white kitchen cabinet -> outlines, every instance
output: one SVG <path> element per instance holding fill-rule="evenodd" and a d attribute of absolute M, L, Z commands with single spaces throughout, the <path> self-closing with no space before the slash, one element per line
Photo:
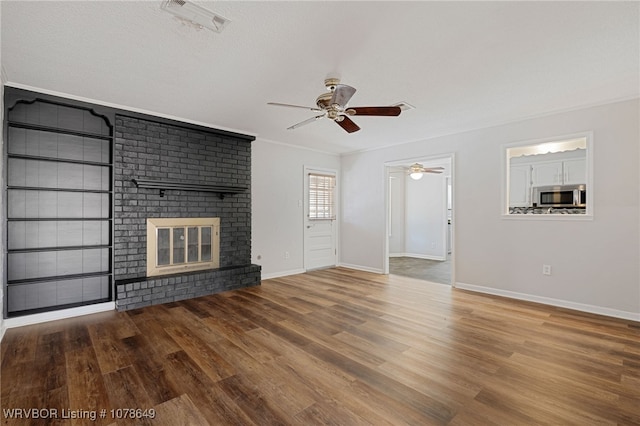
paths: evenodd
<path fill-rule="evenodd" d="M 586 160 L 583 158 L 580 159 L 566 160 L 563 163 L 563 172 L 564 184 L 586 184 Z"/>
<path fill-rule="evenodd" d="M 531 205 L 531 165 L 527 164 L 520 165 L 514 165 L 510 167 L 509 198 L 509 207 L 527 207 Z"/>
<path fill-rule="evenodd" d="M 574 184 L 586 184 L 586 158 L 578 158 L 559 161 L 534 163 L 532 166 L 532 178 L 533 186 L 565 185 Z"/>
<path fill-rule="evenodd" d="M 559 185 L 563 184 L 563 161 L 554 161 L 552 162 L 541 162 L 532 164 L 532 178 L 533 186 L 540 186 Z"/>

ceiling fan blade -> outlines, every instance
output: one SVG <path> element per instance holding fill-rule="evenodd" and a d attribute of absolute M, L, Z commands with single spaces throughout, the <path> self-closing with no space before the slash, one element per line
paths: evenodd
<path fill-rule="evenodd" d="M 340 120 L 336 119 L 335 122 L 339 125 L 346 131 L 349 133 L 352 133 L 357 131 L 361 128 L 356 124 L 348 117 L 344 115 L 341 115 L 342 119 Z"/>
<path fill-rule="evenodd" d="M 277 106 L 288 107 L 293 108 L 297 108 L 309 110 L 317 112 L 322 112 L 325 111 L 321 109 L 316 107 L 311 107 L 288 104 L 280 103 L 269 102 L 268 105 Z"/>
<path fill-rule="evenodd" d="M 332 105 L 337 104 L 344 108 L 351 98 L 356 91 L 356 89 L 350 86 L 341 84 L 337 84 L 330 103 Z"/>
<path fill-rule="evenodd" d="M 441 174 L 445 169 L 446 168 L 438 166 L 434 167 L 424 167 L 422 164 L 418 163 L 414 163 L 409 167 L 407 172 L 408 174 L 417 173 L 428 173 Z"/>
<path fill-rule="evenodd" d="M 348 108 L 345 112 L 351 116 L 355 115 L 364 116 L 398 116 L 401 112 L 401 108 L 397 106 L 378 106 L 376 107 L 352 107 Z"/>
<path fill-rule="evenodd" d="M 292 130 L 300 127 L 310 123 L 318 120 L 324 117 L 326 115 L 322 114 L 308 119 L 301 122 L 293 125 L 287 128 L 287 130 Z"/>

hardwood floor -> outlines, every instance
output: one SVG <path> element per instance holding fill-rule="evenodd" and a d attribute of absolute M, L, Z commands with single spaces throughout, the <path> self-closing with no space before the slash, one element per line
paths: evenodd
<path fill-rule="evenodd" d="M 262 286 L 121 313 L 113 312 L 7 330 L 1 346 L 1 399 L 3 424 L 49 424 L 44 420 L 8 419 L 8 409 L 58 409 L 56 424 L 271 425 L 279 424 L 470 425 L 548 425 L 640 424 L 640 323 L 609 318 L 469 292 L 398 276 L 386 276 L 337 268 L 264 281 Z M 146 413 L 156 418 L 124 419 L 116 417 Z M 98 417 L 94 423 L 89 417 L 93 409 Z M 117 409 L 140 409 L 131 413 Z"/>

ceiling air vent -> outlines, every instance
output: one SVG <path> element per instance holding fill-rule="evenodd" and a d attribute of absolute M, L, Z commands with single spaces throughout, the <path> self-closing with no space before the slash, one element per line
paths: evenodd
<path fill-rule="evenodd" d="M 414 109 L 416 107 L 406 102 L 403 101 L 392 105 L 393 106 L 398 106 L 402 111 Z"/>
<path fill-rule="evenodd" d="M 199 29 L 206 28 L 216 32 L 220 33 L 230 21 L 224 17 L 195 4 L 185 0 L 167 0 L 162 3 L 161 8 L 166 11 L 174 15 L 184 23 Z"/>

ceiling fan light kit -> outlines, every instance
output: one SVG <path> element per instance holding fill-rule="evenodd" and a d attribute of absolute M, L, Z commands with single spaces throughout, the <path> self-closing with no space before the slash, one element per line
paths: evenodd
<path fill-rule="evenodd" d="M 347 107 L 348 102 L 355 93 L 356 89 L 350 86 L 340 83 L 339 78 L 327 78 L 325 81 L 325 86 L 329 92 L 324 93 L 317 97 L 316 102 L 318 108 L 271 102 L 268 105 L 305 109 L 317 112 L 322 112 L 324 113 L 288 127 L 289 131 L 325 117 L 335 122 L 347 132 L 352 133 L 361 129 L 349 116 L 399 116 L 402 110 L 401 106 L 397 105 L 388 106 L 358 107 Z"/>
<path fill-rule="evenodd" d="M 409 168 L 408 172 L 410 177 L 414 180 L 420 180 L 423 176 L 424 173 L 430 173 L 439 174 L 444 171 L 444 167 L 429 167 L 425 168 L 422 164 L 418 163 L 413 163 Z"/>

